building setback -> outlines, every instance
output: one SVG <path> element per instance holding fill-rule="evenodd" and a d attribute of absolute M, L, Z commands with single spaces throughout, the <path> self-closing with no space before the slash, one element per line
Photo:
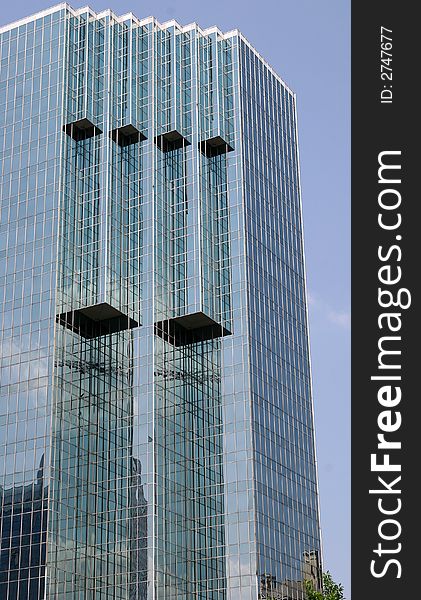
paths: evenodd
<path fill-rule="evenodd" d="M 0 101 L 1 199 L 0 242 L 0 490 L 1 516 L 0 597 L 9 600 L 242 600 L 303 598 L 303 578 L 320 583 L 320 538 L 298 155 L 295 95 L 237 30 L 224 34 L 217 29 L 124 16 L 61 5 L 1 28 Z"/>

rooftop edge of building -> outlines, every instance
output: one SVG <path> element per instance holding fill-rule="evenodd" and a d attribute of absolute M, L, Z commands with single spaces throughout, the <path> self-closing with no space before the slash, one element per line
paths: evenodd
<path fill-rule="evenodd" d="M 211 26 L 203 30 L 195 21 L 185 26 L 181 26 L 174 18 L 161 24 L 154 16 L 149 16 L 141 20 L 131 12 L 118 16 L 110 9 L 106 9 L 100 12 L 96 12 L 88 6 L 75 9 L 67 3 L 60 3 L 46 9 L 42 10 L 0 27 L 0 34 L 4 33 L 30 22 L 57 12 L 62 10 L 66 10 L 74 16 L 78 16 L 87 12 L 93 18 L 98 19 L 109 17 L 115 21 L 120 23 L 128 21 L 132 21 L 139 26 L 143 26 L 152 23 L 163 30 L 175 25 L 182 33 L 193 30 L 197 30 L 202 35 L 209 35 L 216 32 L 223 39 L 228 39 L 237 36 L 241 39 L 258 58 L 270 72 L 286 89 L 291 94 L 295 97 L 295 93 L 290 87 L 238 29 L 234 29 L 224 33 L 216 26 Z"/>

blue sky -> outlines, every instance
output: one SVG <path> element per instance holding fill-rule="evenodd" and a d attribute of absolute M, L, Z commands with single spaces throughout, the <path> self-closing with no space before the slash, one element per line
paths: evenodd
<path fill-rule="evenodd" d="M 350 299 L 350 32 L 350 1 L 345 0 L 263 0 L 248 2 L 237 0 L 213 0 L 205 3 L 194 0 L 100 0 L 84 1 L 74 0 L 71 5 L 78 7 L 88 4 L 95 10 L 110 8 L 120 14 L 131 11 L 140 17 L 153 15 L 162 21 L 174 18 L 184 25 L 196 20 L 202 27 L 217 25 L 223 30 L 238 28 L 297 93 L 306 251 L 308 280 L 312 358 L 325 568 L 330 570 L 335 578 L 345 585 L 346 599 L 350 598 Z M 2 3 L 1 25 L 58 3 L 53 0 L 15 0 Z"/>

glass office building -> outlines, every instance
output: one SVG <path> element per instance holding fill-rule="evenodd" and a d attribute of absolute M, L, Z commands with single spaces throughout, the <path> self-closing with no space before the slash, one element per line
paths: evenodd
<path fill-rule="evenodd" d="M 320 584 L 321 556 L 297 137 L 295 95 L 238 31 L 227 32 L 147 19 L 60 5 L 0 29 L 0 150 L 1 154 L 0 225 L 0 597 L 5 600 L 302 600 L 304 578 Z"/>

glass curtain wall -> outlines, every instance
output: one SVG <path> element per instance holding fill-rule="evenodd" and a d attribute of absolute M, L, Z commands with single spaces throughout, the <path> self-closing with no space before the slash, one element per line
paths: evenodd
<path fill-rule="evenodd" d="M 308 336 L 295 96 L 240 34 L 158 21 L 60 6 L 0 29 L 0 151 L 2 160 L 0 242 L 0 493 L 1 511 L 0 596 L 10 600 L 78 599 L 91 600 L 303 600 L 303 579 L 312 578 L 319 586 L 321 559 Z"/>

